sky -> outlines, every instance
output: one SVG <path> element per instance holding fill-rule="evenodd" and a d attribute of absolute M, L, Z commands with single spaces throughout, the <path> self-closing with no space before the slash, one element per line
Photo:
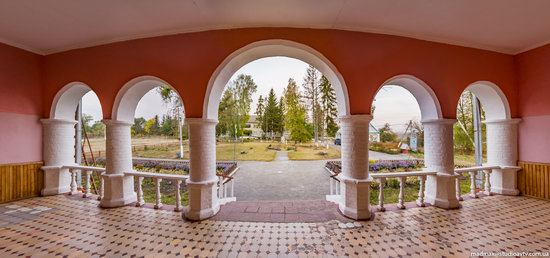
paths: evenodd
<path fill-rule="evenodd" d="M 279 99 L 290 78 L 293 78 L 301 87 L 308 64 L 297 59 L 282 57 L 270 57 L 253 61 L 244 66 L 235 73 L 231 79 L 232 80 L 242 73 L 251 75 L 258 87 L 257 92 L 252 96 L 253 102 L 250 112 L 254 112 L 260 95 L 266 97 L 272 87 Z M 406 125 L 409 120 L 420 120 L 420 109 L 414 97 L 406 90 L 398 86 L 385 86 L 377 94 L 374 102 L 376 107 L 372 124 L 376 127 L 381 128 L 385 123 L 389 123 L 396 132 L 401 132 L 405 130 Z M 167 113 L 168 108 L 162 101 L 159 94 L 153 89 L 145 95 L 139 103 L 136 112 L 136 117 L 143 117 L 148 120 L 156 115 L 162 116 Z M 95 120 L 102 120 L 102 115 L 98 97 L 92 92 L 90 92 L 83 97 L 83 113 L 92 115 Z"/>

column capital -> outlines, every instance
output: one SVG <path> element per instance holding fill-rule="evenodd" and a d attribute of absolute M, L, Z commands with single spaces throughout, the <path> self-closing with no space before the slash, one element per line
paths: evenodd
<path fill-rule="evenodd" d="M 42 119 L 40 119 L 41 123 L 45 125 L 48 124 L 61 124 L 76 125 L 77 123 L 77 121 L 76 120 L 64 119 L 46 118 Z"/>
<path fill-rule="evenodd" d="M 439 119 L 430 119 L 422 120 L 421 123 L 424 124 L 450 124 L 452 125 L 458 121 L 455 119 L 441 118 L 437 118 Z"/>
<path fill-rule="evenodd" d="M 356 115 L 348 115 L 340 116 L 339 119 L 341 122 L 360 123 L 370 123 L 370 122 L 373 118 L 373 116 L 368 114 L 358 114 Z"/>
<path fill-rule="evenodd" d="M 520 118 L 513 118 L 509 119 L 498 119 L 489 121 L 485 121 L 482 123 L 489 124 L 518 124 L 522 121 L 521 120 Z"/>
<path fill-rule="evenodd" d="M 185 123 L 188 124 L 194 124 L 192 125 L 199 124 L 211 124 L 216 125 L 218 124 L 218 120 L 216 119 L 198 118 L 185 118 Z"/>
<path fill-rule="evenodd" d="M 107 126 L 131 126 L 135 123 L 131 122 L 118 120 L 108 119 L 103 119 L 102 122 Z"/>

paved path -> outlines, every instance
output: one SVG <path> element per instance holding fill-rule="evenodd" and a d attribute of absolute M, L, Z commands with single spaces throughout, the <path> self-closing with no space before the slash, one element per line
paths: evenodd
<path fill-rule="evenodd" d="M 301 161 L 277 160 L 269 162 L 243 161 L 239 162 L 239 170 L 235 177 L 235 195 L 238 201 L 280 200 L 324 200 L 326 194 L 329 194 L 329 178 L 327 173 L 324 168 L 326 160 L 314 161 Z M 282 159 L 286 153 L 283 152 L 276 155 Z"/>
<path fill-rule="evenodd" d="M 211 219 L 213 220 L 226 221 L 261 222 L 267 222 L 278 223 L 282 222 L 289 223 L 325 222 L 333 220 L 337 220 L 341 222 L 353 222 L 339 213 L 337 204 L 323 200 L 316 200 L 314 201 L 261 201 L 257 202 L 253 201 L 242 201 L 232 202 L 222 205 L 219 213 Z"/>

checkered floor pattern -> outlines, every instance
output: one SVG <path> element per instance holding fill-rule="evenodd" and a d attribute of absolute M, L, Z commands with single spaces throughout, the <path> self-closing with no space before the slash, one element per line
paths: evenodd
<path fill-rule="evenodd" d="M 177 256 L 204 257 L 338 257 L 346 256 L 370 257 L 469 257 L 471 252 L 484 251 L 545 252 L 550 251 L 550 202 L 522 197 L 495 196 L 464 201 L 461 210 L 445 210 L 432 207 L 377 213 L 371 221 L 349 223 L 349 228 L 337 221 L 318 223 L 272 223 L 216 221 L 189 222 L 181 219 L 180 213 L 170 211 L 131 207 L 111 209 L 99 209 L 97 200 L 70 198 L 66 196 L 55 196 L 29 199 L 0 205 L 0 257 L 59 257 L 173 257 Z"/>

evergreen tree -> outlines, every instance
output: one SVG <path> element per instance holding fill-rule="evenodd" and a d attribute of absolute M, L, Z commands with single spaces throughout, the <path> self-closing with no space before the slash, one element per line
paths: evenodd
<path fill-rule="evenodd" d="M 337 110 L 336 95 L 334 90 L 331 84 L 325 76 L 322 76 L 320 82 L 320 92 L 321 96 L 320 97 L 322 106 L 323 114 L 324 130 L 327 136 L 331 137 L 335 137 L 335 135 L 339 128 L 336 121 L 337 117 Z"/>
<path fill-rule="evenodd" d="M 304 95 L 306 102 L 307 107 L 311 112 L 311 120 L 313 124 L 314 136 L 315 142 L 317 142 L 319 134 L 319 128 L 322 128 L 322 119 L 318 119 L 323 116 L 318 113 L 322 110 L 318 110 L 319 104 L 320 91 L 319 82 L 319 73 L 317 69 L 310 64 L 306 71 L 306 75 L 304 78 L 303 86 L 304 88 Z"/>
<path fill-rule="evenodd" d="M 306 109 L 301 102 L 301 98 L 300 93 L 295 81 L 291 77 L 284 92 L 285 106 L 284 104 L 285 112 L 284 127 L 290 134 L 290 140 L 297 142 L 305 142 L 311 140 L 312 136 L 307 129 L 307 118 Z"/>
<path fill-rule="evenodd" d="M 277 132 L 281 135 L 284 133 L 285 129 L 285 120 L 284 122 L 285 116 L 285 101 L 284 96 L 281 96 L 280 100 L 279 101 L 278 114 L 279 112 L 278 118 L 279 116 L 279 127 L 277 128 Z"/>
<path fill-rule="evenodd" d="M 266 130 L 265 127 L 263 123 L 264 119 L 263 120 L 264 116 L 265 109 L 263 97 L 260 94 L 258 101 L 258 102 L 255 113 L 257 117 L 257 120 L 260 126 L 260 128 L 265 134 Z"/>
<path fill-rule="evenodd" d="M 281 122 L 282 117 L 280 117 L 279 106 L 273 87 L 269 93 L 265 109 L 264 119 L 263 121 L 265 124 L 266 131 L 272 139 L 274 135 L 279 129 Z"/>

